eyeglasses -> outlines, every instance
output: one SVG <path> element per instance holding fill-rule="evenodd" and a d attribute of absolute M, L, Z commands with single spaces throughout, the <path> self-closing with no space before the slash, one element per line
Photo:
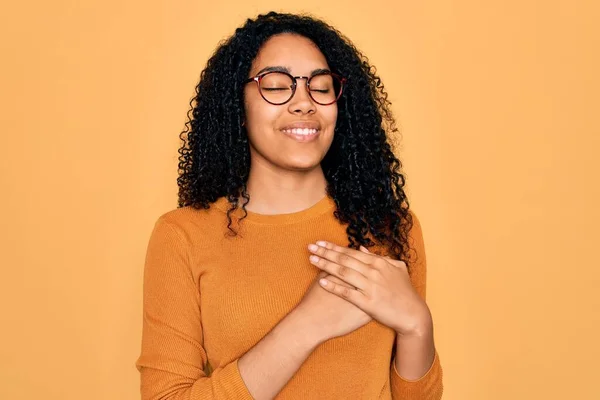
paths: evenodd
<path fill-rule="evenodd" d="M 260 93 L 264 100 L 273 105 L 281 105 L 290 101 L 294 95 L 297 87 L 297 79 L 306 79 L 306 87 L 310 97 L 316 103 L 322 105 L 330 105 L 336 102 L 340 97 L 347 79 L 331 72 L 325 72 L 319 73 L 310 77 L 302 76 L 293 76 L 287 72 L 279 71 L 270 71 L 246 80 L 242 83 L 256 82 Z"/>

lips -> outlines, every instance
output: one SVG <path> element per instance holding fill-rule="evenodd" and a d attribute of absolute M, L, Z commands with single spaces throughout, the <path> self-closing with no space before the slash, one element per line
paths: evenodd
<path fill-rule="evenodd" d="M 314 140 L 320 133 L 321 129 L 319 124 L 315 122 L 307 121 L 300 121 L 285 126 L 280 130 L 289 137 L 299 142 L 306 142 Z"/>
<path fill-rule="evenodd" d="M 320 124 L 316 122 L 310 121 L 298 121 L 285 126 L 280 130 L 282 130 L 303 129 L 316 130 L 320 130 Z"/>

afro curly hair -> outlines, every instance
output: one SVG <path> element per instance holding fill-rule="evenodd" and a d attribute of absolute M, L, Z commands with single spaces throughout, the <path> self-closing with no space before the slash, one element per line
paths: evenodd
<path fill-rule="evenodd" d="M 371 247 L 377 244 L 386 249 L 390 257 L 406 262 L 410 271 L 408 235 L 413 223 L 408 200 L 404 191 L 405 177 L 401 172 L 402 164 L 394 154 L 390 142 L 390 134 L 398 132 L 389 105 L 388 96 L 375 69 L 349 39 L 327 23 L 310 15 L 269 12 L 247 20 L 233 35 L 219 44 L 201 74 L 192 99 L 185 128 L 180 135 L 182 144 L 179 150 L 178 207 L 209 208 L 211 204 L 224 195 L 232 207 L 227 211 L 228 227 L 233 233 L 231 213 L 239 207 L 238 199 L 245 199 L 241 207 L 244 212 L 249 199 L 246 184 L 250 167 L 249 141 L 242 122 L 245 118 L 243 88 L 253 61 L 262 45 L 273 35 L 291 33 L 303 36 L 315 43 L 324 56 L 331 70 L 347 78 L 347 84 L 338 103 L 338 115 L 332 144 L 321 164 L 327 183 L 327 192 L 336 204 L 335 217 L 345 225 L 350 247 L 358 249 L 359 245 Z"/>

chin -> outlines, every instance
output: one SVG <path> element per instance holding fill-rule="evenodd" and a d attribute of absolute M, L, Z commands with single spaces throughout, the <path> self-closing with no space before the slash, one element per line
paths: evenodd
<path fill-rule="evenodd" d="M 308 171 L 316 168 L 320 166 L 321 160 L 317 159 L 312 159 L 308 160 L 306 159 L 304 160 L 288 160 L 284 167 L 289 170 Z"/>

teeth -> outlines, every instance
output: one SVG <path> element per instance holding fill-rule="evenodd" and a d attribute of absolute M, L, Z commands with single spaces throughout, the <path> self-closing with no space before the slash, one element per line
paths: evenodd
<path fill-rule="evenodd" d="M 318 130 L 316 129 L 310 129 L 306 128 L 302 129 L 296 128 L 292 128 L 294 129 L 288 129 L 282 130 L 285 132 L 289 134 L 300 135 L 307 135 L 316 134 Z"/>

